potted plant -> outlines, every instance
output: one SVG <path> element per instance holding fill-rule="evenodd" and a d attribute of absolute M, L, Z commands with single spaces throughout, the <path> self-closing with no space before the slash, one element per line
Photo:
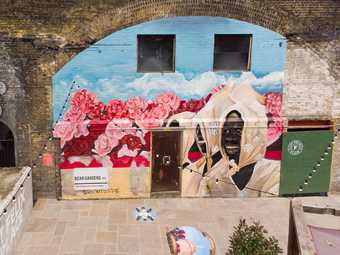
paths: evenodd
<path fill-rule="evenodd" d="M 248 225 L 245 219 L 241 219 L 238 225 L 234 227 L 234 231 L 232 235 L 229 239 L 229 248 L 226 255 L 273 255 L 282 254 L 282 250 L 279 246 L 278 241 L 274 236 L 268 236 L 267 230 L 258 222 Z"/>

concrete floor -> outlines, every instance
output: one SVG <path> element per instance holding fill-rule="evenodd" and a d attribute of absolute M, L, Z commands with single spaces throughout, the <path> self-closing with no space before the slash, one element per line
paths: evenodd
<path fill-rule="evenodd" d="M 138 255 L 146 254 L 151 255 L 170 254 L 167 243 L 165 232 L 167 226 L 171 227 L 187 225 L 196 227 L 207 232 L 215 239 L 217 248 L 217 255 L 224 255 L 227 250 L 228 240 L 233 231 L 233 226 L 237 224 L 240 217 L 245 217 L 246 219 L 260 221 L 270 233 L 278 239 L 281 247 L 286 252 L 288 238 L 289 208 L 289 200 L 284 198 L 225 199 L 221 198 L 197 198 L 193 199 L 177 198 L 163 198 L 159 199 L 96 200 L 92 201 L 58 201 L 54 199 L 39 199 L 34 208 L 32 218 L 26 227 L 17 248 L 17 255 L 67 255 L 94 255 Z M 151 223 L 137 222 L 134 217 L 133 212 L 139 206 L 150 207 L 157 211 L 157 219 Z"/>

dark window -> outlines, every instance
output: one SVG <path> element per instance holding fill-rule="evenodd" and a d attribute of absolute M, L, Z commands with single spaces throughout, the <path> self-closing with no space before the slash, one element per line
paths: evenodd
<path fill-rule="evenodd" d="M 241 35 L 229 35 L 215 34 L 214 51 L 214 71 L 223 70 L 250 70 L 251 43 L 252 36 L 247 34 Z"/>
<path fill-rule="evenodd" d="M 138 55 L 137 72 L 175 72 L 175 35 L 137 35 L 138 43 Z"/>
<path fill-rule="evenodd" d="M 13 135 L 11 131 L 6 125 L 1 122 L 0 123 L 0 167 L 10 167 L 15 166 L 15 156 L 14 139 Z"/>

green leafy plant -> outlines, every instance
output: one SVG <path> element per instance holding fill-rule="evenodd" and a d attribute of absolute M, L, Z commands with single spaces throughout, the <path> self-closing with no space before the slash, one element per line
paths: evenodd
<path fill-rule="evenodd" d="M 247 224 L 245 219 L 241 219 L 238 225 L 234 227 L 234 231 L 232 235 L 229 239 L 229 243 L 230 243 L 228 251 L 225 255 L 273 255 L 282 254 L 282 250 L 279 246 L 278 241 L 275 237 L 271 236 L 267 237 L 268 233 L 264 228 L 259 222 L 255 222 L 251 225 Z"/>

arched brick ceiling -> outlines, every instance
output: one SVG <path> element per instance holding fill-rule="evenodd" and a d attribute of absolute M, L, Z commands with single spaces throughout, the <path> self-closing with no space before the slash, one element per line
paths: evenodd
<path fill-rule="evenodd" d="M 335 0 L 326 0 L 322 1 L 314 0 L 299 1 L 283 0 L 158 0 L 102 0 L 98 1 L 82 0 L 60 0 L 56 1 L 24 0 L 5 0 L 0 2 L 0 42 L 1 35 L 6 36 L 6 40 L 21 38 L 32 40 L 40 46 L 51 48 L 60 48 L 64 47 L 73 48 L 76 53 L 109 34 L 120 29 L 143 22 L 169 16 L 218 16 L 237 19 L 259 25 L 285 35 L 290 39 L 294 37 L 302 42 L 308 42 L 312 40 L 331 40 L 340 25 L 337 17 L 340 13 L 339 2 Z M 326 55 L 321 48 L 311 46 L 307 43 L 307 47 L 309 47 L 323 59 Z M 333 65 L 335 60 L 326 59 Z"/>
<path fill-rule="evenodd" d="M 103 37 L 118 29 L 131 25 L 167 16 L 188 16 L 192 15 L 219 16 L 237 19 L 262 26 L 283 34 L 303 31 L 305 28 L 303 24 L 299 24 L 294 20 L 284 11 L 277 7 L 278 1 L 225 0 L 140 0 L 110 1 L 106 0 L 98 1 L 72 0 L 46 1 L 30 0 L 32 1 L 18 0 L 14 1 L 1 1 L 0 6 L 0 31 L 13 37 L 46 37 L 55 35 L 64 37 L 69 44 L 80 44 L 93 41 Z"/>

